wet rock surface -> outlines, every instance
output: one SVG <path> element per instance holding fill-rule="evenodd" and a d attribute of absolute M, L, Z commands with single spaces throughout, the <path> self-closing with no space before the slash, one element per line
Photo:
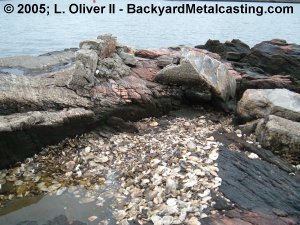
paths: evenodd
<path fill-rule="evenodd" d="M 276 215 L 273 211 L 277 209 L 282 211 L 289 215 L 299 217 L 300 207 L 300 200 L 299 196 L 300 184 L 293 175 L 289 175 L 275 166 L 259 159 L 251 159 L 244 154 L 224 149 L 221 152 L 218 160 L 220 170 L 219 174 L 223 181 L 219 190 L 232 201 L 240 207 L 247 210 L 267 214 Z"/>
<path fill-rule="evenodd" d="M 53 72 L 70 66 L 75 60 L 75 51 L 78 49 L 68 49 L 61 51 L 51 52 L 43 55 L 37 56 L 18 56 L 2 58 L 0 60 L 0 72 L 8 74 L 25 75 L 36 75 L 48 72 Z"/>
<path fill-rule="evenodd" d="M 31 113 L 15 114 L 7 116 L 0 116 L 0 130 L 1 134 L 0 139 L 1 168 L 4 168 L 20 160 L 38 153 L 43 146 L 60 141 L 63 136 L 72 136 L 77 135 L 79 131 L 82 133 L 90 130 L 95 122 L 95 114 L 91 111 L 80 108 L 69 109 L 56 112 L 45 112 L 36 111 Z M 20 144 L 22 144 L 22 148 L 20 148 Z"/>

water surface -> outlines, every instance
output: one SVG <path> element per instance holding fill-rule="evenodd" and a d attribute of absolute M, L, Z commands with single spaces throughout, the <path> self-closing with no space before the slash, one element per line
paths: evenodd
<path fill-rule="evenodd" d="M 252 46 L 261 41 L 276 38 L 280 38 L 285 39 L 290 42 L 299 42 L 300 32 L 300 4 L 294 4 L 294 14 L 286 15 L 278 15 L 273 14 L 258 16 L 252 14 L 224 15 L 219 14 L 193 15 L 166 15 L 162 16 L 152 15 L 129 15 L 124 12 L 118 12 L 117 14 L 81 15 L 72 15 L 68 14 L 62 15 L 57 15 L 53 14 L 48 16 L 36 15 L 19 15 L 14 13 L 10 15 L 3 13 L 3 5 L 10 2 L 15 6 L 19 3 L 40 3 L 42 1 L 32 0 L 16 0 L 12 1 L 0 1 L 0 56 L 7 56 L 25 54 L 37 55 L 56 50 L 60 50 L 70 47 L 77 47 L 80 40 L 88 38 L 93 38 L 100 34 L 107 33 L 111 33 L 118 37 L 120 42 L 137 48 L 146 47 L 155 48 L 169 46 L 176 46 L 182 44 L 191 46 L 204 43 L 209 39 L 218 39 L 222 41 L 230 40 L 237 37 Z M 111 3 L 115 3 L 120 8 L 128 3 L 134 3 L 143 5 L 153 3 L 163 5 L 178 5 L 183 3 L 179 1 L 172 2 L 168 1 L 126 0 L 117 0 L 113 1 L 105 0 L 97 0 L 97 4 L 104 5 Z M 54 0 L 48 0 L 45 2 L 52 7 L 56 2 L 60 7 L 65 8 L 72 3 L 85 3 L 93 6 L 92 0 L 66 0 L 62 1 Z M 276 3 L 247 3 L 249 5 L 287 5 Z M 216 4 L 213 2 L 194 2 L 184 1 L 184 3 L 195 3 L 200 5 L 207 4 Z M 244 3 L 223 3 L 225 5 L 239 5 Z"/>

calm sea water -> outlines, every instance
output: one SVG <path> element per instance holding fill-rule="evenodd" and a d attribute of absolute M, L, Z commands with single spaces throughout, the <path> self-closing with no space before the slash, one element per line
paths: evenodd
<path fill-rule="evenodd" d="M 4 4 L 12 3 L 15 7 L 18 3 L 46 3 L 51 6 L 56 3 L 63 8 L 67 8 L 68 5 L 75 2 L 93 5 L 92 0 L 45 0 L 44 2 L 36 0 L 5 0 L 7 1 L 0 0 L 0 57 L 7 56 L 25 54 L 35 55 L 71 47 L 77 47 L 81 39 L 93 38 L 100 34 L 107 33 L 111 33 L 119 38 L 119 42 L 135 47 L 160 47 L 173 46 L 182 44 L 191 46 L 204 43 L 209 39 L 218 39 L 222 41 L 230 40 L 237 37 L 252 46 L 261 41 L 276 38 L 280 38 L 285 39 L 290 42 L 299 42 L 300 34 L 300 4 L 294 4 L 294 14 L 290 15 L 279 15 L 272 14 L 260 16 L 246 14 L 232 15 L 211 14 L 201 15 L 165 15 L 160 17 L 156 15 L 129 15 L 124 12 L 120 12 L 114 15 L 109 14 L 91 15 L 53 15 L 46 16 L 38 15 L 29 15 L 5 14 L 3 11 Z M 179 1 L 175 2 L 138 0 L 134 3 L 143 5 L 153 3 L 163 5 L 177 5 L 183 3 Z M 135 2 L 132 0 L 97 0 L 97 4 L 101 4 L 116 3 L 117 7 L 125 6 L 125 4 Z M 271 5 L 268 3 L 246 3 L 249 5 Z M 211 2 L 192 2 L 198 4 L 215 4 Z M 221 3 L 224 4 L 239 5 L 245 3 Z"/>

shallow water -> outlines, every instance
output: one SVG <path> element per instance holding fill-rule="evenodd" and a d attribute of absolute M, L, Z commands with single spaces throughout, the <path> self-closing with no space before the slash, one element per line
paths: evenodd
<path fill-rule="evenodd" d="M 41 197 L 41 196 L 33 198 L 27 199 L 21 199 L 17 201 L 11 203 L 11 210 L 13 210 L 15 204 L 15 207 L 19 207 L 25 204 L 24 207 L 10 213 L 6 215 L 0 216 L 0 224 L 15 225 L 25 223 L 25 221 L 30 221 L 34 222 L 39 225 L 42 224 L 47 224 L 48 221 L 52 221 L 56 218 L 60 216 L 64 216 L 68 222 L 75 221 L 79 221 L 88 224 L 98 224 L 100 220 L 112 220 L 112 211 L 110 208 L 111 203 L 109 198 L 106 202 L 102 207 L 96 206 L 94 202 L 85 204 L 81 204 L 78 202 L 78 198 L 75 197 L 70 193 L 66 191 L 65 193 L 59 196 L 53 195 L 52 196 L 48 195 Z M 88 220 L 88 218 L 95 215 L 99 218 L 92 222 Z M 85 190 L 80 190 L 81 194 L 85 192 Z"/>
<path fill-rule="evenodd" d="M 0 68 L 0 72 L 5 73 L 13 74 L 18 75 L 24 75 L 24 71 L 20 69 L 16 68 Z"/>
<path fill-rule="evenodd" d="M 109 174 L 106 184 L 100 187 L 96 190 L 87 190 L 79 186 L 59 189 L 56 193 L 48 194 L 44 196 L 27 197 L 11 200 L 4 208 L 0 208 L 0 225 L 38 225 L 51 224 L 64 225 L 73 223 L 93 225 L 99 224 L 101 222 L 107 221 L 107 224 L 115 224 L 116 222 L 113 213 L 116 205 L 115 190 L 120 187 L 115 174 Z M 88 199 L 95 199 L 92 201 Z M 93 220 L 90 218 L 95 217 Z"/>
<path fill-rule="evenodd" d="M 299 42 L 300 26 L 300 4 L 294 4 L 294 15 L 279 15 L 271 14 L 260 16 L 252 14 L 224 15 L 219 14 L 193 15 L 166 15 L 162 16 L 152 15 L 129 15 L 124 12 L 120 12 L 114 15 L 110 14 L 90 15 L 71 15 L 71 14 L 42 16 L 33 14 L 27 15 L 10 14 L 0 13 L 0 56 L 7 56 L 25 54 L 30 54 L 35 55 L 44 53 L 55 50 L 60 50 L 70 47 L 77 47 L 80 40 L 97 37 L 97 35 L 105 33 L 111 33 L 118 37 L 120 42 L 135 47 L 155 47 L 176 46 L 181 44 L 190 45 L 204 44 L 208 39 L 218 39 L 222 41 L 230 40 L 234 38 L 239 38 L 252 46 L 260 41 L 276 38 L 280 38 L 285 39 L 290 42 Z M 81 0 L 65 1 L 50 0 L 45 2 L 51 6 L 56 2 L 63 8 L 73 3 L 81 3 L 92 4 L 92 0 L 85 1 Z M 120 7 L 128 3 L 149 4 L 149 1 L 143 0 L 136 1 L 132 0 L 115 0 L 116 5 Z M 161 5 L 177 5 L 182 3 L 180 1 L 170 2 L 159 0 L 150 2 Z M 13 2 L 15 6 L 20 2 L 25 3 L 21 0 L 13 1 L 0 1 L 0 9 L 9 2 Z M 106 5 L 112 1 L 104 0 L 96 2 L 98 4 Z M 270 5 L 270 3 L 246 3 L 249 5 Z M 198 0 L 197 4 L 215 4 L 211 2 L 199 2 Z M 236 6 L 242 3 L 221 3 L 225 5 L 231 4 Z M 26 3 L 42 2 L 35 0 L 27 0 Z"/>

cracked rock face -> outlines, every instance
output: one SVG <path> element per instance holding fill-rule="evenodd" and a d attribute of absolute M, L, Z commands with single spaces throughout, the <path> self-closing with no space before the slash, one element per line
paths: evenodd
<path fill-rule="evenodd" d="M 88 85 L 93 86 L 95 82 L 95 78 L 94 76 L 96 69 L 98 60 L 98 56 L 96 52 L 97 51 L 91 50 L 82 49 L 77 52 L 76 53 L 76 67 L 74 73 L 70 82 L 69 85 L 71 88 L 76 89 L 82 88 Z"/>
<path fill-rule="evenodd" d="M 239 101 L 237 109 L 240 117 L 246 120 L 249 120 L 257 118 L 262 118 L 269 115 L 274 115 L 282 117 L 291 120 L 296 121 L 300 121 L 300 94 L 295 93 L 290 91 L 286 89 L 249 89 L 244 92 L 242 99 Z"/>
<path fill-rule="evenodd" d="M 92 104 L 89 100 L 78 95 L 72 90 L 65 88 L 66 83 L 72 76 L 74 71 L 74 67 L 65 69 L 58 72 L 52 73 L 37 77 L 9 75 L 2 75 L 0 78 L 0 115 L 9 115 L 15 113 L 22 113 L 32 111 L 57 110 L 61 110 L 65 108 L 90 108 Z"/>
<path fill-rule="evenodd" d="M 136 62 L 134 56 L 128 53 L 122 52 L 117 55 L 116 42 L 116 38 L 110 35 L 103 35 L 95 39 L 91 40 L 87 40 L 80 43 L 80 50 L 76 52 L 76 67 L 73 75 L 70 81 L 68 86 L 72 89 L 85 95 L 87 94 L 81 89 L 91 89 L 95 84 L 98 78 L 107 78 L 118 79 L 125 76 L 129 75 L 130 71 L 130 67 L 126 65 L 134 66 Z"/>
<path fill-rule="evenodd" d="M 97 66 L 96 77 L 105 78 L 111 78 L 116 79 L 129 75 L 130 71 L 130 67 L 129 67 L 126 65 L 125 64 L 118 54 L 113 54 L 112 57 L 108 58 L 100 59 Z"/>
<path fill-rule="evenodd" d="M 202 53 L 193 51 L 189 51 L 189 52 L 185 54 L 179 65 L 170 65 L 161 70 L 155 79 L 159 82 L 187 86 L 192 87 L 198 91 L 206 93 L 212 92 L 215 96 L 223 100 L 223 101 L 227 101 L 235 96 L 236 84 L 235 80 L 229 73 L 226 65 L 217 60 L 210 57 Z"/>

